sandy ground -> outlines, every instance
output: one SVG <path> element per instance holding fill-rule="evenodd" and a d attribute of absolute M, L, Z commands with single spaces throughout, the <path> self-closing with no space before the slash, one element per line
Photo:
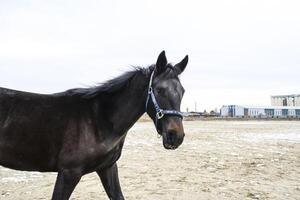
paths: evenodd
<path fill-rule="evenodd" d="M 126 199 L 168 200 L 223 199 L 281 199 L 300 199 L 300 122 L 242 121 L 231 122 L 221 121 L 190 121 L 185 123 L 186 137 L 183 145 L 175 151 L 168 151 L 162 148 L 161 138 L 157 138 L 152 123 L 148 122 L 139 123 L 134 126 L 127 137 L 122 156 L 118 163 L 121 184 Z M 0 199 L 16 200 L 33 199 L 50 199 L 56 174 L 52 173 L 32 173 L 9 170 L 0 167 Z M 108 199 L 96 174 L 92 173 L 84 177 L 76 188 L 71 199 Z"/>

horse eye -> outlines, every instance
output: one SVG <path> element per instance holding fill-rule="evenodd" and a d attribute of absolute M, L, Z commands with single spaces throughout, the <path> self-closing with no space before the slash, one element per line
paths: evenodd
<path fill-rule="evenodd" d="M 165 89 L 161 88 L 157 88 L 156 91 L 158 95 L 164 95 L 165 93 Z"/>

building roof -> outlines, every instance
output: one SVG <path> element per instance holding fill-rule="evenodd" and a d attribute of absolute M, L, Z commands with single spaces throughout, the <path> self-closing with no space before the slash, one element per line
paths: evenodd
<path fill-rule="evenodd" d="M 300 109 L 300 106 L 255 106 L 249 105 L 251 106 L 247 105 L 229 105 L 232 106 L 237 106 L 245 108 L 260 109 Z M 228 105 L 222 105 L 225 106 L 230 106 Z"/>
<path fill-rule="evenodd" d="M 300 94 L 291 94 L 289 95 L 277 95 L 271 96 L 271 98 L 282 97 L 280 98 L 287 97 L 300 97 Z"/>

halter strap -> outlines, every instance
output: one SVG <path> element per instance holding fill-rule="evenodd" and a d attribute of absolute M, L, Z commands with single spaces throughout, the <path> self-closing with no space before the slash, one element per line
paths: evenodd
<path fill-rule="evenodd" d="M 155 125 L 157 129 L 157 124 L 158 120 L 162 119 L 165 115 L 171 115 L 176 116 L 182 118 L 183 118 L 183 113 L 179 111 L 175 110 L 169 110 L 161 109 L 155 97 L 152 86 L 153 79 L 155 71 L 155 67 L 151 74 L 148 89 L 148 93 L 146 101 L 146 105 L 145 106 L 147 112 L 147 110 L 150 97 L 151 99 L 155 109 L 156 114 L 155 115 Z"/>

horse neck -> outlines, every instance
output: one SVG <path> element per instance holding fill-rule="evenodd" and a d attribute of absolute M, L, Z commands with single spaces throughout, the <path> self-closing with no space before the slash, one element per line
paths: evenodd
<path fill-rule="evenodd" d="M 135 123 L 145 112 L 145 104 L 147 95 L 148 79 L 146 75 L 138 74 L 132 79 L 128 82 L 128 86 L 124 89 L 120 91 L 115 94 L 112 94 L 111 98 L 110 105 L 112 109 L 108 116 L 109 120 L 113 125 L 114 132 L 123 133 L 127 132 Z"/>

